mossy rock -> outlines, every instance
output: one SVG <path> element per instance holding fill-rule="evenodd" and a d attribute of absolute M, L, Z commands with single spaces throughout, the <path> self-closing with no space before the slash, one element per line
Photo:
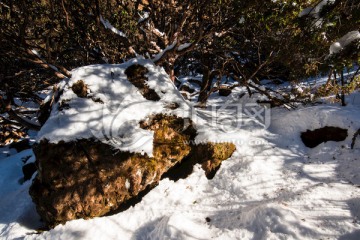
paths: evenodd
<path fill-rule="evenodd" d="M 236 147 L 233 143 L 210 143 L 197 145 L 194 149 L 192 157 L 196 159 L 202 166 L 204 170 L 207 177 L 211 179 L 215 176 L 216 172 L 220 167 L 222 162 L 223 161 L 231 157 L 236 148 Z"/>
<path fill-rule="evenodd" d="M 139 123 L 142 128 L 154 131 L 153 157 L 136 153 L 125 152 L 117 150 L 105 143 L 92 139 L 84 139 L 68 142 L 51 143 L 46 140 L 42 140 L 33 147 L 36 158 L 38 173 L 30 189 L 30 195 L 35 203 L 38 212 L 47 225 L 51 227 L 69 220 L 102 216 L 118 210 L 143 193 L 156 186 L 165 173 L 179 165 L 192 163 L 191 167 L 197 163 L 202 164 L 207 176 L 220 166 L 221 162 L 230 157 L 235 149 L 234 145 L 230 143 L 210 143 L 198 145 L 191 145 L 197 133 L 191 121 L 185 127 L 185 119 L 174 116 L 159 114 Z"/>

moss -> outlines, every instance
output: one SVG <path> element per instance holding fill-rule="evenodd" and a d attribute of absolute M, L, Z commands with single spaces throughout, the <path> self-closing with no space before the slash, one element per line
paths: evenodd
<path fill-rule="evenodd" d="M 152 158 L 148 159 L 145 163 L 145 167 L 146 171 L 147 171 L 151 174 L 155 173 L 159 167 L 159 165 L 158 161 L 154 158 Z"/>
<path fill-rule="evenodd" d="M 81 98 L 86 98 L 87 96 L 87 92 L 88 88 L 86 84 L 85 84 L 83 80 L 78 80 L 77 82 L 73 84 L 71 88 L 76 95 Z"/>
<path fill-rule="evenodd" d="M 125 70 L 125 73 L 130 81 L 134 79 L 143 78 L 148 72 L 147 68 L 141 65 L 137 64 L 134 64 L 130 66 Z"/>
<path fill-rule="evenodd" d="M 236 148 L 234 144 L 230 143 L 209 143 L 205 144 L 201 144 L 193 146 L 193 149 L 190 157 L 202 165 L 203 170 L 204 169 L 206 176 L 210 179 L 213 177 L 223 161 L 231 157 Z"/>
<path fill-rule="evenodd" d="M 196 132 L 191 121 L 184 127 L 185 120 L 178 117 L 159 114 L 139 123 L 142 128 L 154 131 L 154 142 L 153 157 L 137 153 L 123 152 L 115 152 L 109 145 L 99 142 L 94 139 L 84 139 L 73 142 L 61 142 L 54 144 L 44 140 L 34 147 L 36 162 L 39 172 L 30 189 L 30 193 L 40 215 L 49 226 L 54 226 L 59 223 L 78 218 L 88 218 L 104 215 L 123 208 L 138 199 L 156 185 L 162 176 L 175 166 L 187 166 L 186 171 L 180 168 L 174 171 L 182 176 L 191 173 L 194 164 L 201 163 L 207 174 L 220 166 L 221 162 L 231 156 L 236 146 L 228 143 L 211 143 L 200 145 L 190 145 L 189 142 L 195 138 Z"/>
<path fill-rule="evenodd" d="M 125 74 L 127 75 L 129 81 L 137 88 L 138 88 L 141 93 L 145 99 L 153 101 L 159 101 L 160 99 L 159 95 L 155 92 L 155 90 L 150 88 L 147 84 L 147 77 L 145 77 L 145 74 L 149 72 L 148 71 L 144 66 L 138 64 L 134 64 L 130 66 L 125 70 Z"/>
<path fill-rule="evenodd" d="M 209 144 L 213 146 L 211 146 L 213 150 L 213 158 L 216 159 L 226 159 L 230 157 L 231 157 L 232 153 L 234 152 L 236 148 L 234 144 L 230 143 L 211 143 Z"/>

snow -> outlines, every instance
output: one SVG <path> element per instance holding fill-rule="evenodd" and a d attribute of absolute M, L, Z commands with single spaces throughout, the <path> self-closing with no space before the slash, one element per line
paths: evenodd
<path fill-rule="evenodd" d="M 198 110 L 179 100 L 179 95 L 164 71 L 145 60 L 132 60 L 129 64 L 137 62 L 148 68 L 149 85 L 158 84 L 165 93 L 158 92 L 162 100 L 148 104 L 131 84 L 125 84 L 123 71 L 127 65 L 97 65 L 80 68 L 73 71 L 73 77 L 64 84 L 64 94 L 59 100 L 69 100 L 70 109 L 58 111 L 56 105 L 47 126 L 39 133 L 39 138 L 50 137 L 54 140 L 88 137 L 101 130 L 112 132 L 109 123 L 123 121 L 130 125 L 150 113 L 164 111 L 163 104 L 167 101 L 179 101 L 179 110 L 165 110 L 178 115 L 189 115 L 195 120 L 198 132 L 197 141 L 210 141 L 226 140 L 236 143 L 237 149 L 232 157 L 223 162 L 220 169 L 212 180 L 208 180 L 200 166 L 196 165 L 191 175 L 175 182 L 165 178 L 136 205 L 118 214 L 86 220 L 82 219 L 70 221 L 51 230 L 37 233 L 36 229 L 42 225 L 28 194 L 30 182 L 21 183 L 22 158 L 31 154 L 31 161 L 35 161 L 31 149 L 0 160 L 0 235 L 1 239 L 207 239 L 360 239 L 360 154 L 360 137 L 354 149 L 350 149 L 351 139 L 355 131 L 360 128 L 360 91 L 347 97 L 348 106 L 342 107 L 337 104 L 324 104 L 312 106 L 303 106 L 291 111 L 283 108 L 268 109 L 254 104 L 256 99 L 245 96 L 238 98 L 247 90 L 240 87 L 235 88 L 230 96 L 222 97 L 215 94 L 209 98 L 209 108 Z M 308 129 L 315 129 L 325 126 L 335 126 L 348 129 L 348 138 L 342 142 L 326 142 L 312 149 L 306 148 L 300 138 L 300 133 Z M 95 98 L 100 98 L 105 104 L 95 103 L 90 99 L 77 98 L 68 88 L 78 79 L 84 79 Z M 135 136 L 142 129 L 131 129 L 127 124 L 118 126 L 128 136 Z M 103 126 L 95 126 L 95 119 L 103 117 Z M 113 82 L 109 84 L 111 71 L 115 77 Z M 130 103 L 128 108 L 118 108 L 125 103 Z"/>
<path fill-rule="evenodd" d="M 360 32 L 358 31 L 353 31 L 349 32 L 342 37 L 331 45 L 329 51 L 330 51 L 330 55 L 333 54 L 335 54 L 339 52 L 343 49 L 348 45 L 354 41 L 360 39 Z"/>
<path fill-rule="evenodd" d="M 239 21 L 240 24 L 242 24 L 246 21 L 245 20 L 244 16 L 242 16 Z"/>
<path fill-rule="evenodd" d="M 335 3 L 335 0 L 323 0 L 319 2 L 318 2 L 315 7 L 311 7 L 305 8 L 301 13 L 300 11 L 299 17 L 309 16 L 313 16 L 316 19 L 315 26 L 319 26 L 318 27 L 322 25 L 322 18 L 320 18 L 320 13 L 323 7 L 327 6 L 325 5 L 330 5 Z"/>
<path fill-rule="evenodd" d="M 127 37 L 126 34 L 114 27 L 109 21 L 105 19 L 100 15 L 100 20 L 102 24 L 103 24 L 106 29 L 109 29 L 114 33 L 120 36 L 125 38 Z"/>
<path fill-rule="evenodd" d="M 165 34 L 165 33 L 160 31 L 159 29 L 155 28 L 154 27 L 153 31 L 155 34 L 155 35 L 163 37 Z"/>
<path fill-rule="evenodd" d="M 152 157 L 152 148 L 153 132 L 147 130 L 141 129 L 138 123 L 153 114 L 162 113 L 174 114 L 180 116 L 185 116 L 189 114 L 189 108 L 178 91 L 169 79 L 164 70 L 154 65 L 151 61 L 142 59 L 134 59 L 124 64 L 114 65 L 95 65 L 78 68 L 72 71 L 72 78 L 66 80 L 61 84 L 64 92 L 55 106 L 47 123 L 43 126 L 38 135 L 38 140 L 47 139 L 51 142 L 68 141 L 84 138 L 94 138 L 110 144 L 118 149 L 126 151 L 145 153 Z M 127 67 L 135 63 L 144 65 L 149 71 L 147 74 L 149 87 L 155 89 L 161 100 L 156 102 L 146 100 L 140 93 L 138 89 L 129 82 L 124 72 Z M 90 94 L 91 98 L 78 98 L 70 87 L 79 80 L 83 80 L 90 90 Z M 173 111 L 166 108 L 166 105 L 174 102 L 179 104 L 179 108 Z M 59 110 L 59 107 L 63 101 L 71 108 Z M 103 103 L 95 103 L 94 99 L 100 99 Z"/>
<path fill-rule="evenodd" d="M 19 114 L 18 113 L 18 117 L 22 119 L 22 121 L 26 122 L 32 125 L 39 127 L 41 127 L 40 123 L 37 121 L 37 118 L 33 119 L 31 119 L 31 120 L 26 117 L 22 116 Z"/>
<path fill-rule="evenodd" d="M 321 0 L 315 7 L 311 7 L 305 8 L 301 13 L 300 11 L 299 17 L 301 17 L 312 14 L 313 15 L 318 18 L 319 16 L 319 14 L 324 6 L 332 4 L 336 1 L 334 0 Z"/>
<path fill-rule="evenodd" d="M 38 51 L 34 49 L 30 51 L 37 56 L 37 57 L 41 59 L 42 58 Z"/>
<path fill-rule="evenodd" d="M 147 12 L 142 13 L 144 14 L 139 13 L 140 19 L 139 17 L 138 24 L 139 24 L 145 21 L 149 18 L 150 14 Z"/>
<path fill-rule="evenodd" d="M 51 68 L 55 71 L 58 72 L 59 72 L 58 68 L 55 66 L 46 62 L 42 57 L 41 55 L 37 50 L 33 49 L 32 48 L 31 52 L 36 55 L 39 59 L 45 63 Z"/>
<path fill-rule="evenodd" d="M 168 46 L 162 51 L 155 56 L 152 60 L 155 62 L 159 61 L 165 52 L 166 52 L 173 49 L 176 45 L 177 43 L 176 39 L 172 44 Z"/>
<path fill-rule="evenodd" d="M 181 51 L 188 48 L 193 44 L 191 43 L 183 43 L 185 44 L 181 44 L 178 48 L 178 49 L 176 50 Z"/>

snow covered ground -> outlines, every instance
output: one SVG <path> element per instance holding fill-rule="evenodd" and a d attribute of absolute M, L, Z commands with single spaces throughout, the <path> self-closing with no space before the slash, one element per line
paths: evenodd
<path fill-rule="evenodd" d="M 350 149 L 351 139 L 355 131 L 360 128 L 360 92 L 347 97 L 348 106 L 342 107 L 337 104 L 324 104 L 313 106 L 304 106 L 292 111 L 282 108 L 261 111 L 253 105 L 248 105 L 252 100 L 246 97 L 238 98 L 245 90 L 238 88 L 228 97 L 213 96 L 209 100 L 209 105 L 220 105 L 225 102 L 230 106 L 242 106 L 241 113 L 248 112 L 247 116 L 242 116 L 241 124 L 228 128 L 208 122 L 202 122 L 209 130 L 200 134 L 198 140 L 209 139 L 216 141 L 219 136 L 225 137 L 237 145 L 237 149 L 233 156 L 222 164 L 214 179 L 208 180 L 200 166 L 195 166 L 194 171 L 189 177 L 176 182 L 166 179 L 162 180 L 159 185 L 144 197 L 141 202 L 125 211 L 115 215 L 86 220 L 74 220 L 58 226 L 49 231 L 41 232 L 36 231 L 42 224 L 28 193 L 30 181 L 22 183 L 22 160 L 30 155 L 29 161 L 35 161 L 31 149 L 25 151 L 0 159 L 0 239 L 196 239 L 360 239 L 360 136 L 354 148 Z M 326 142 L 312 149 L 306 148 L 300 138 L 300 133 L 308 129 L 315 129 L 324 126 L 335 126 L 348 129 L 348 138 L 342 142 Z M 233 108 L 223 108 L 219 120 L 233 119 Z M 212 116 L 214 109 L 210 107 L 198 112 L 203 116 Z M 203 117 L 201 121 L 208 119 Z"/>

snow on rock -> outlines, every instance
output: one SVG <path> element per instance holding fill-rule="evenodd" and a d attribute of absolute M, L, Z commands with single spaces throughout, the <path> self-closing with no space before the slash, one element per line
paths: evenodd
<path fill-rule="evenodd" d="M 157 115 L 148 126 L 155 131 L 153 158 L 139 154 L 119 151 L 115 151 L 108 145 L 97 142 L 91 139 L 65 143 L 61 142 L 54 144 L 42 141 L 34 148 L 39 173 L 33 182 L 29 192 L 37 207 L 37 211 L 48 226 L 53 226 L 73 219 L 97 217 L 120 209 L 141 199 L 140 195 L 153 188 L 164 174 L 171 179 L 176 179 L 185 177 L 192 172 L 192 168 L 195 163 L 200 163 L 208 178 L 212 178 L 223 160 L 229 158 L 236 148 L 232 143 L 189 145 L 196 131 L 190 126 L 181 133 L 182 119 L 171 116 L 169 117 Z M 186 164 L 181 164 L 183 160 Z"/>
<path fill-rule="evenodd" d="M 360 39 L 360 32 L 358 31 L 352 31 L 350 32 L 349 32 L 331 45 L 329 49 L 330 53 L 330 55 L 333 54 L 335 54 L 339 52 L 343 49 L 348 45 L 356 40 Z"/>
<path fill-rule="evenodd" d="M 154 65 L 151 61 L 139 59 L 135 59 L 126 63 L 117 65 L 95 65 L 78 68 L 72 71 L 72 78 L 65 80 L 62 84 L 63 92 L 57 104 L 54 106 L 50 117 L 38 134 L 38 140 L 47 139 L 54 144 L 60 141 L 67 142 L 78 139 L 87 139 L 92 137 L 111 145 L 115 148 L 120 150 L 133 152 L 146 153 L 150 156 L 152 155 L 152 148 L 153 132 L 146 130 L 140 128 L 137 123 L 142 120 L 151 115 L 163 113 L 176 115 L 182 117 L 187 117 L 190 113 L 190 108 L 185 102 L 163 69 Z M 161 99 L 158 101 L 148 101 L 141 93 L 139 89 L 129 82 L 125 73 L 125 69 L 134 64 L 138 64 L 144 66 L 148 71 L 145 75 L 147 79 L 146 83 L 149 88 L 154 90 Z M 81 79 L 86 85 L 89 92 L 87 98 L 78 97 L 71 88 Z M 178 109 L 170 109 L 166 107 L 174 102 L 178 105 Z"/>

